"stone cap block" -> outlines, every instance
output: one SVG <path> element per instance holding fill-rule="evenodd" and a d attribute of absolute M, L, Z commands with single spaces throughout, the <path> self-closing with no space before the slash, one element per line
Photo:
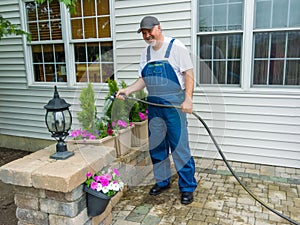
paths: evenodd
<path fill-rule="evenodd" d="M 68 151 L 73 151 L 75 155 L 65 160 L 60 160 L 50 159 L 49 156 L 56 152 L 56 145 L 53 145 L 7 164 L 0 168 L 0 178 L 3 182 L 19 186 L 24 186 L 47 190 L 67 193 L 70 192 L 84 182 L 86 178 L 85 175 L 88 171 L 93 173 L 100 170 L 115 160 L 115 149 L 103 146 L 83 145 L 68 145 Z"/>

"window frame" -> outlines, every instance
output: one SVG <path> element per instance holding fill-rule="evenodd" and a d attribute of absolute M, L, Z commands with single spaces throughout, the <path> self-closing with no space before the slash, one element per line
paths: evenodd
<path fill-rule="evenodd" d="M 73 41 L 71 38 L 71 16 L 69 11 L 63 2 L 59 2 L 60 6 L 60 11 L 62 27 L 62 35 L 63 41 L 51 40 L 53 41 L 43 41 L 43 44 L 48 44 L 63 43 L 65 50 L 65 58 L 70 60 L 66 60 L 67 82 L 39 82 L 35 81 L 34 74 L 32 52 L 31 45 L 27 41 L 25 37 L 23 37 L 24 55 L 25 66 L 27 82 L 28 87 L 52 87 L 55 85 L 61 87 L 81 87 L 86 86 L 87 82 L 76 82 L 75 67 L 75 58 L 74 45 L 75 43 L 104 42 L 109 41 L 113 43 L 113 66 L 115 73 L 114 79 L 117 80 L 116 71 L 116 62 L 115 45 L 116 43 L 114 25 L 114 0 L 109 0 L 110 8 L 110 30 L 111 38 L 94 38 L 79 40 Z M 21 26 L 23 30 L 27 30 L 27 24 L 25 3 L 33 1 L 31 0 L 19 0 L 21 18 L 25 18 L 21 20 Z M 94 86 L 100 86 L 107 87 L 107 83 L 93 83 Z"/>
<path fill-rule="evenodd" d="M 287 31 L 294 31 L 300 28 L 294 28 L 260 29 L 254 29 L 255 9 L 255 2 L 252 0 L 244 0 L 244 5 L 243 24 L 241 58 L 241 74 L 240 85 L 234 85 L 203 84 L 197 85 L 195 81 L 195 90 L 198 91 L 204 90 L 210 92 L 218 92 L 222 89 L 222 92 L 229 92 L 242 93 L 246 92 L 267 93 L 274 93 L 272 92 L 291 94 L 295 93 L 299 94 L 300 92 L 299 86 L 253 86 L 252 83 L 253 70 L 254 40 L 254 33 L 256 32 L 268 30 L 269 31 L 278 31 L 282 30 Z M 198 20 L 198 0 L 192 0 L 192 26 L 191 30 L 192 36 L 192 51 L 193 55 L 195 78 L 196 82 L 198 78 L 199 69 L 197 64 L 198 62 L 198 49 L 198 41 L 197 41 L 199 33 L 197 32 Z M 205 34 L 226 34 L 223 32 L 205 32 Z"/>

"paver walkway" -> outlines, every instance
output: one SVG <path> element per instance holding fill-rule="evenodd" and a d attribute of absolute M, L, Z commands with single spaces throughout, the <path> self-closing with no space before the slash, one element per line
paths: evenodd
<path fill-rule="evenodd" d="M 172 225 L 270 225 L 284 225 L 290 223 L 266 209 L 249 196 L 230 173 L 223 161 L 219 160 L 201 159 L 195 159 L 197 167 L 196 178 L 198 181 L 198 186 L 195 192 L 193 203 L 187 206 L 180 204 L 180 194 L 178 190 L 177 179 L 177 174 L 172 180 L 171 188 L 157 196 L 150 196 L 148 193 L 153 184 L 153 178 L 151 174 L 145 179 L 144 183 L 137 187 L 131 187 L 125 194 L 119 203 L 113 210 L 113 220 L 112 225 Z M 300 169 L 276 167 L 244 163 L 229 162 L 230 164 L 239 175 L 248 188 L 258 197 L 274 209 L 300 223 Z"/>

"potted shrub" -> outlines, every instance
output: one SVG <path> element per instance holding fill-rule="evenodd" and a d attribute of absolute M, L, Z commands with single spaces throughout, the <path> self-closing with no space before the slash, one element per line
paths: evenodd
<path fill-rule="evenodd" d="M 131 137 L 133 147 L 138 147 L 144 144 L 148 141 L 148 105 L 144 103 L 140 102 L 135 102 L 132 107 L 130 113 L 130 120 L 134 125 L 132 132 L 132 139 Z M 139 99 L 146 100 L 146 94 L 144 90 L 139 91 L 135 93 L 135 98 Z"/>
<path fill-rule="evenodd" d="M 71 131 L 70 136 L 73 139 L 68 141 L 70 143 L 84 144 L 89 144 L 102 145 L 116 148 L 115 138 L 116 135 L 112 128 L 111 124 L 108 118 L 104 117 L 98 118 L 95 103 L 94 91 L 91 83 L 89 83 L 87 87 L 82 89 L 79 99 L 81 103 L 80 106 L 82 111 L 78 113 L 78 119 L 81 124 L 82 128 L 75 130 Z"/>
<path fill-rule="evenodd" d="M 129 105 L 132 103 L 118 99 L 115 99 L 109 108 L 105 111 L 106 116 L 110 118 L 112 122 L 112 126 L 118 135 L 116 139 L 116 145 L 117 157 L 124 155 L 130 150 L 131 146 L 131 130 L 133 126 L 130 126 L 129 115 L 130 110 L 131 106 Z M 108 80 L 109 91 L 106 99 L 110 102 L 109 97 L 115 93 L 119 90 L 119 88 L 116 81 L 114 80 Z M 123 80 L 120 84 L 121 87 L 124 88 L 127 86 Z"/>
<path fill-rule="evenodd" d="M 83 129 L 89 131 L 89 132 L 93 132 L 94 130 L 95 120 L 96 110 L 95 101 L 95 97 L 93 87 L 91 83 L 88 83 L 87 87 L 82 89 L 79 99 L 80 101 L 80 106 L 82 110 L 81 112 L 78 112 L 77 117 L 78 115 L 78 120 L 81 124 Z"/>

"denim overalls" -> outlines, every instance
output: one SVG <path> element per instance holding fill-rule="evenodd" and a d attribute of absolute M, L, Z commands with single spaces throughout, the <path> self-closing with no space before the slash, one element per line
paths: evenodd
<path fill-rule="evenodd" d="M 194 177 L 195 169 L 195 165 L 194 160 L 190 153 L 188 140 L 187 121 L 186 114 L 179 109 L 173 108 L 163 108 L 149 105 L 148 123 L 149 131 L 149 144 L 150 154 L 153 165 L 153 170 L 157 185 L 161 187 L 169 185 L 172 174 L 170 167 L 169 150 L 170 147 L 176 170 L 179 176 L 178 184 L 181 192 L 194 192 L 197 185 L 197 183 Z M 185 98 L 185 94 L 181 87 L 176 74 L 173 68 L 168 61 L 168 60 L 173 43 L 175 39 L 172 39 L 169 44 L 165 56 L 165 60 L 154 61 L 150 62 L 150 46 L 148 46 L 147 53 L 147 63 L 142 72 L 142 76 L 145 82 L 148 93 L 147 100 L 150 102 L 172 105 L 181 105 Z"/>

